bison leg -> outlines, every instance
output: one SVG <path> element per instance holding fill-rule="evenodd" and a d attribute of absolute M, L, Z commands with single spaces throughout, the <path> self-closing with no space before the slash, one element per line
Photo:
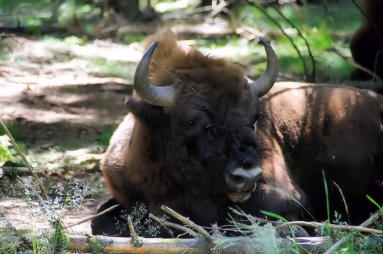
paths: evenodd
<path fill-rule="evenodd" d="M 147 205 L 137 202 L 132 202 L 131 207 L 127 208 L 123 207 L 119 202 L 112 198 L 100 206 L 97 212 L 99 213 L 117 204 L 121 205 L 108 212 L 93 219 L 91 224 L 92 234 L 97 235 L 115 236 L 126 237 L 130 236 L 127 219 L 131 216 L 136 233 L 141 237 L 161 237 L 165 238 L 170 237 L 174 237 L 173 231 L 148 218 L 150 217 Z"/>
<path fill-rule="evenodd" d="M 118 225 L 122 225 L 124 216 L 127 212 L 125 208 L 121 205 L 104 214 L 93 219 L 91 223 L 92 234 L 95 235 L 119 236 L 129 236 L 129 232 L 125 230 L 118 227 Z M 119 203 L 115 199 L 111 199 L 106 202 L 98 209 L 97 214 Z M 126 219 L 124 223 L 126 224 Z"/>

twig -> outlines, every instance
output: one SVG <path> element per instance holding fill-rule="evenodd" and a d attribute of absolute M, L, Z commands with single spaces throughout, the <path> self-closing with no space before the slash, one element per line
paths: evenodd
<path fill-rule="evenodd" d="M 195 232 L 191 229 L 187 227 L 185 227 L 175 223 L 169 222 L 164 219 L 158 217 L 150 213 L 149 216 L 150 218 L 167 227 L 171 227 L 181 231 L 183 231 L 192 236 L 193 237 L 197 238 L 199 234 Z"/>
<path fill-rule="evenodd" d="M 21 151 L 18 146 L 12 135 L 0 117 L 0 124 L 6 133 L 6 134 L 10 140 L 10 141 L 16 150 L 18 154 L 22 159 L 23 161 L 30 171 L 33 177 L 38 184 L 41 192 L 42 192 L 44 199 L 48 199 L 48 197 L 45 189 L 42 183 L 36 173 L 34 169 L 29 163 L 26 158 Z"/>
<path fill-rule="evenodd" d="M 88 217 L 73 224 L 69 225 L 63 228 L 65 229 L 73 227 L 81 224 L 88 221 L 105 214 L 111 211 L 117 207 L 121 205 L 119 204 L 115 204 L 117 205 L 114 205 L 94 215 Z"/>
<path fill-rule="evenodd" d="M 351 60 L 351 58 L 346 56 L 336 48 L 335 47 L 331 47 L 326 50 L 328 51 L 333 52 L 337 54 L 343 59 L 350 65 L 368 74 L 375 80 L 379 82 L 382 82 L 382 79 L 377 75 L 368 69 Z"/>
<path fill-rule="evenodd" d="M 350 236 L 351 235 L 348 235 L 342 238 L 330 247 L 324 254 L 328 254 L 332 253 L 349 240 Z M 374 214 L 361 224 L 359 225 L 362 227 L 367 227 L 371 225 L 382 216 L 382 214 L 380 210 L 379 210 L 374 213 Z"/>
<path fill-rule="evenodd" d="M 343 230 L 356 230 L 360 232 L 373 234 L 378 235 L 383 235 L 383 231 L 381 230 L 374 229 L 368 228 L 364 226 L 360 226 L 342 225 L 332 224 L 328 224 L 331 228 Z M 323 224 L 319 222 L 296 221 L 290 221 L 292 222 L 286 222 L 281 224 L 284 225 L 289 225 L 287 226 L 294 225 L 310 227 L 315 227 L 313 228 L 321 227 Z"/>
<path fill-rule="evenodd" d="M 316 70 L 316 65 L 315 60 L 312 54 L 310 45 L 302 33 L 297 27 L 297 26 L 290 21 L 279 9 L 274 6 L 271 7 L 287 22 L 296 30 L 299 36 L 300 37 L 301 37 L 305 44 L 312 64 L 312 69 L 311 76 L 309 81 L 311 82 L 315 82 Z"/>
<path fill-rule="evenodd" d="M 166 206 L 162 205 L 161 208 L 164 211 L 177 219 L 186 225 L 190 227 L 200 234 L 210 243 L 212 243 L 214 240 L 207 231 L 195 223 L 184 217 L 170 208 Z"/>
<path fill-rule="evenodd" d="M 127 221 L 128 221 L 128 225 L 131 238 L 131 243 L 132 243 L 134 247 L 140 247 L 144 244 L 143 243 L 139 238 L 139 237 L 134 228 L 134 226 L 132 220 L 130 216 L 128 216 Z"/>
<path fill-rule="evenodd" d="M 223 0 L 219 2 L 221 3 L 216 3 L 212 5 L 212 10 L 210 14 L 209 13 L 208 18 L 212 18 L 222 12 L 228 12 L 228 8 L 226 8 L 229 4 L 229 3 Z"/>
<path fill-rule="evenodd" d="M 285 31 L 281 25 L 279 24 L 277 20 L 276 20 L 267 13 L 266 9 L 259 5 L 253 0 L 247 0 L 251 3 L 253 3 L 253 6 L 257 8 L 259 10 L 269 19 L 279 28 L 282 33 L 290 42 L 293 47 L 297 53 L 302 62 L 303 67 L 304 71 L 305 79 L 307 79 L 308 75 L 308 73 L 307 66 L 302 54 L 293 40 Z"/>

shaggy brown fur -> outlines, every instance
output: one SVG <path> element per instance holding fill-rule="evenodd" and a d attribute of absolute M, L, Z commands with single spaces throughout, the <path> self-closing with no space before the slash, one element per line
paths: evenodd
<path fill-rule="evenodd" d="M 355 62 L 366 68 L 376 74 L 383 80 L 383 20 L 382 16 L 383 10 L 383 1 L 379 0 L 364 0 L 364 10 L 363 21 L 359 29 L 356 31 L 351 40 L 350 45 L 351 52 Z M 357 80 L 370 80 L 372 79 L 371 75 L 358 69 L 356 69 L 352 74 L 352 79 Z"/>
<path fill-rule="evenodd" d="M 239 65 L 221 58 L 218 58 L 202 54 L 201 52 L 193 48 L 179 45 L 174 34 L 170 30 L 166 29 L 148 38 L 145 42 L 147 48 L 155 39 L 160 42 L 152 58 L 150 69 L 150 81 L 155 85 L 164 85 L 173 84 L 184 80 L 193 81 L 195 85 L 204 84 L 208 82 L 212 85 L 219 86 L 224 90 L 229 89 L 228 93 L 238 89 L 238 85 L 247 85 L 244 79 L 245 76 L 243 67 Z"/>
<path fill-rule="evenodd" d="M 130 112 L 115 132 L 101 165 L 102 173 L 114 198 L 101 207 L 100 211 L 117 203 L 122 204 L 121 208 L 91 221 L 93 234 L 126 235 L 130 233 L 119 231 L 116 222 L 124 223 L 124 213 L 132 213 L 137 203 L 144 203 L 150 213 L 161 215 L 160 205 L 167 205 L 202 226 L 209 226 L 214 223 L 226 224 L 229 207 L 238 206 L 249 214 L 260 215 L 260 210 L 275 212 L 285 217 L 297 219 L 312 218 L 301 207 L 306 207 L 317 220 L 326 219 L 325 199 L 322 172 L 324 172 L 330 189 L 331 211 L 343 212 L 343 202 L 333 182 L 337 183 L 343 191 L 350 210 L 350 221 L 361 222 L 374 207 L 365 199 L 365 194 L 369 194 L 379 202 L 383 202 L 383 137 L 382 130 L 383 98 L 372 92 L 338 86 L 299 84 L 276 84 L 273 89 L 260 100 L 252 94 L 241 66 L 224 60 L 206 56 L 193 49 L 183 49 L 179 47 L 171 34 L 165 32 L 155 37 L 159 42 L 150 70 L 150 80 L 155 85 L 174 84 L 176 88 L 176 98 L 174 104 L 168 107 L 153 106 L 134 98 L 127 103 Z M 238 168 L 246 172 L 259 167 L 263 169 L 255 190 L 244 187 L 234 191 L 241 193 L 251 193 L 250 198 L 235 204 L 230 197 L 234 190 L 226 179 L 227 174 Z M 152 236 L 145 225 L 140 233 L 143 236 Z M 348 214 L 342 213 L 343 219 L 348 220 Z M 160 232 L 159 236 L 169 236 L 164 232 Z"/>
<path fill-rule="evenodd" d="M 324 219 L 326 215 L 326 207 L 324 187 L 324 173 L 330 190 L 331 218 L 334 211 L 341 212 L 344 221 L 349 219 L 355 223 L 359 223 L 366 219 L 368 212 L 375 209 L 373 204 L 366 199 L 366 194 L 374 196 L 379 202 L 383 202 L 383 98 L 375 93 L 344 86 L 326 85 L 314 85 L 295 83 L 281 83 L 275 85 L 269 93 L 262 98 L 260 111 L 264 113 L 257 123 L 257 135 L 262 153 L 262 167 L 266 186 L 272 185 L 296 191 L 295 185 L 301 189 L 300 194 L 305 193 L 308 198 L 307 208 L 310 208 L 316 219 Z M 275 210 L 282 205 L 268 198 L 262 206 L 271 210 Z M 340 187 L 346 199 L 350 214 L 347 215 L 342 197 L 334 182 Z"/>

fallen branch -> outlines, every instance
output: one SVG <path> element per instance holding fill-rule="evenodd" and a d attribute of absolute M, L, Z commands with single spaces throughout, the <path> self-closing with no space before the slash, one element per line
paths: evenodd
<path fill-rule="evenodd" d="M 376 235 L 383 236 L 383 231 L 381 230 L 373 229 L 362 226 L 341 225 L 336 224 L 329 224 L 327 225 L 333 229 L 346 230 L 350 231 L 355 230 L 363 233 L 367 233 Z M 294 225 L 298 226 L 311 227 L 316 228 L 320 227 L 324 224 L 323 223 L 317 222 L 297 221 L 293 221 L 289 222 L 285 222 L 280 225 L 287 226 L 294 226 Z"/>
<path fill-rule="evenodd" d="M 170 227 L 181 231 L 185 232 L 191 236 L 196 238 L 200 235 L 199 234 L 187 227 L 185 227 L 175 223 L 169 222 L 162 218 L 160 218 L 152 214 L 149 214 L 149 217 L 155 221 L 166 227 Z"/>
<path fill-rule="evenodd" d="M 103 253 L 125 253 L 138 254 L 147 253 L 178 254 L 187 253 L 206 254 L 211 253 L 211 245 L 205 238 L 189 239 L 173 239 L 151 238 L 141 238 L 142 242 L 142 247 L 134 247 L 130 238 L 99 236 L 92 236 L 102 248 Z M 214 246 L 214 252 L 222 254 L 245 253 L 263 253 L 262 250 L 256 250 L 253 245 L 249 245 L 249 238 L 241 237 L 229 237 L 224 238 L 225 244 Z M 294 243 L 298 244 L 302 249 L 311 250 L 315 248 L 322 247 L 327 243 L 327 238 L 323 237 L 299 237 L 294 239 Z M 73 252 L 91 252 L 91 246 L 88 236 L 70 236 L 70 250 Z M 289 246 L 293 244 L 292 240 L 287 239 L 282 243 Z"/>
<path fill-rule="evenodd" d="M 128 216 L 127 221 L 128 219 L 128 224 L 129 230 L 131 237 L 131 243 L 132 243 L 134 247 L 141 247 L 142 245 L 143 244 L 135 230 L 134 227 L 132 220 L 130 216 Z"/>
<path fill-rule="evenodd" d="M 374 213 L 374 214 L 361 224 L 359 225 L 362 227 L 368 227 L 374 223 L 380 218 L 382 217 L 382 214 L 380 210 L 379 210 Z M 348 235 L 342 238 L 330 247 L 324 254 L 331 254 L 346 242 L 349 240 L 350 236 L 351 235 Z"/>
<path fill-rule="evenodd" d="M 162 204 L 161 209 L 170 215 L 174 217 L 186 225 L 190 227 L 200 234 L 210 243 L 212 243 L 214 240 L 207 231 L 195 223 L 186 218 L 173 210 L 170 208 L 166 206 L 163 205 Z"/>
<path fill-rule="evenodd" d="M 115 205 L 114 205 L 104 210 L 103 211 L 96 214 L 88 217 L 80 221 L 73 224 L 69 225 L 63 228 L 65 229 L 73 227 L 79 225 L 95 218 L 105 214 L 111 211 L 117 207 L 121 205 L 117 204 Z"/>

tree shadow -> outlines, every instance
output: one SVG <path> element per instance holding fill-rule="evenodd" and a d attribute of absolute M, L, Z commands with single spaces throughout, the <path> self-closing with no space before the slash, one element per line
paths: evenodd
<path fill-rule="evenodd" d="M 125 97 L 131 95 L 132 90 L 132 86 L 113 83 L 106 83 L 102 84 L 92 84 L 49 86 L 42 86 L 14 93 L 7 98 L 2 97 L 0 101 L 0 113 L 5 121 L 12 127 L 16 140 L 24 143 L 32 147 L 41 145 L 48 142 L 55 143 L 68 147 L 83 147 L 84 145 L 97 142 L 97 138 L 105 132 L 116 128 L 119 122 L 127 112 L 123 102 Z"/>

